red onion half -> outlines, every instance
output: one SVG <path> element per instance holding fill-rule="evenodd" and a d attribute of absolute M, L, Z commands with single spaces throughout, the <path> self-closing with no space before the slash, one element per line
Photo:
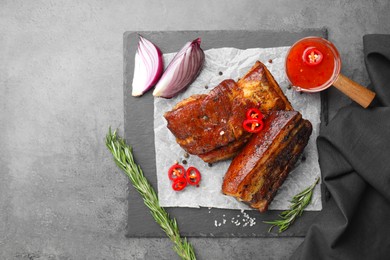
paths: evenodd
<path fill-rule="evenodd" d="M 163 64 L 162 53 L 158 47 L 148 40 L 139 35 L 139 39 L 138 48 L 135 57 L 134 73 L 132 85 L 132 96 L 141 96 L 150 89 L 157 83 L 161 76 L 163 71 Z"/>
<path fill-rule="evenodd" d="M 195 79 L 198 75 L 203 65 L 205 58 L 204 52 L 200 47 L 201 40 L 202 39 L 198 38 L 191 42 L 186 43 L 182 49 L 178 52 L 170 63 L 157 84 L 153 92 L 153 96 L 161 97 L 166 98 L 172 98 L 180 92 L 185 90 Z"/>

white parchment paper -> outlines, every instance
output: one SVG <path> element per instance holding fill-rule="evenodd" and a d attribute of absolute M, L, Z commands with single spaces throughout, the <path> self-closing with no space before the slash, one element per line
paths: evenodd
<path fill-rule="evenodd" d="M 214 87 L 218 85 L 222 80 L 230 78 L 236 80 L 244 75 L 254 64 L 258 60 L 264 63 L 270 71 L 295 109 L 302 113 L 303 117 L 311 122 L 313 126 L 313 131 L 308 144 L 303 153 L 305 158 L 298 160 L 296 167 L 289 175 L 270 205 L 269 209 L 280 210 L 287 210 L 290 204 L 289 200 L 296 194 L 312 184 L 320 174 L 317 150 L 315 140 L 318 135 L 321 111 L 319 94 L 312 94 L 300 93 L 288 88 L 288 82 L 285 75 L 284 68 L 285 57 L 289 47 L 280 47 L 276 48 L 260 48 L 241 50 L 233 48 L 224 48 L 212 49 L 205 51 L 205 63 L 203 69 L 198 77 L 185 92 L 171 99 L 154 98 L 154 123 L 158 195 L 161 207 L 209 207 L 246 210 L 251 208 L 231 197 L 221 194 L 222 179 L 231 161 L 213 163 L 211 167 L 196 156 L 192 155 L 188 158 L 184 157 L 185 151 L 176 143 L 175 138 L 166 126 L 166 121 L 163 116 L 165 112 L 171 110 L 176 103 L 194 94 L 207 93 Z M 178 192 L 173 191 L 171 187 L 172 183 L 168 178 L 167 171 L 176 160 L 185 167 L 194 166 L 198 168 L 203 176 L 199 187 L 187 186 L 185 190 Z M 318 184 L 314 191 L 312 202 L 305 210 L 322 210 L 320 187 Z M 175 54 L 164 54 L 164 62 L 166 67 Z M 187 160 L 187 164 L 182 164 L 183 160 Z"/>

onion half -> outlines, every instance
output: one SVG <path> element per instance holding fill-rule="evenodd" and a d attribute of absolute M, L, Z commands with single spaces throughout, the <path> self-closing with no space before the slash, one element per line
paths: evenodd
<path fill-rule="evenodd" d="M 166 98 L 171 98 L 187 88 L 195 79 L 198 75 L 204 63 L 205 57 L 203 50 L 200 47 L 201 40 L 202 39 L 198 38 L 191 42 L 187 42 L 182 49 L 178 52 L 170 63 L 157 84 L 153 92 L 153 96 L 161 97 Z"/>
<path fill-rule="evenodd" d="M 163 71 L 163 64 L 162 53 L 158 47 L 148 40 L 139 35 L 138 49 L 135 55 L 135 59 L 134 72 L 132 86 L 132 96 L 141 96 L 150 89 L 157 83 L 161 76 Z"/>

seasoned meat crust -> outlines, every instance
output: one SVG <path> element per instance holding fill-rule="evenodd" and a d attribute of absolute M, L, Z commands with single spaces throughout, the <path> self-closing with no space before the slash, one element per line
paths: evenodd
<path fill-rule="evenodd" d="M 172 110 L 165 113 L 164 116 L 167 121 L 167 126 L 176 138 L 177 143 L 185 150 L 189 153 L 197 155 L 207 162 L 215 162 L 233 157 L 245 144 L 251 135 L 244 131 L 242 125 L 247 109 L 253 107 L 257 107 L 265 114 L 273 110 L 293 110 L 291 105 L 266 67 L 260 62 L 256 62 L 246 75 L 237 82 L 230 79 L 223 81 L 207 94 L 199 95 L 194 95 L 178 103 Z"/>
<path fill-rule="evenodd" d="M 312 131 L 312 126 L 310 122 L 303 119 L 300 113 L 295 111 L 275 111 L 270 113 L 261 132 L 252 136 L 245 147 L 241 151 L 233 160 L 225 175 L 222 187 L 222 192 L 226 195 L 232 196 L 263 212 L 267 210 L 269 204 L 295 164 L 298 158 L 307 144 Z"/>

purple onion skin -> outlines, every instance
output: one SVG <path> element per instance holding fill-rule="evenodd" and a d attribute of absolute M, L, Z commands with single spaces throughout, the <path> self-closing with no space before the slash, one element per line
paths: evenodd
<path fill-rule="evenodd" d="M 155 46 L 158 53 L 159 61 L 159 65 L 157 71 L 153 80 L 150 85 L 146 91 L 150 90 L 151 88 L 155 86 L 161 77 L 163 73 L 164 68 L 163 63 L 163 55 L 160 49 L 155 45 L 153 46 Z"/>
<path fill-rule="evenodd" d="M 186 43 L 182 49 L 178 52 L 170 63 L 157 84 L 153 93 L 154 96 L 161 97 L 169 99 L 173 97 L 186 90 L 191 83 L 196 79 L 200 72 L 203 66 L 205 58 L 204 52 L 200 47 L 201 39 L 197 37 L 194 41 Z M 190 65 L 190 68 L 186 67 Z"/>

